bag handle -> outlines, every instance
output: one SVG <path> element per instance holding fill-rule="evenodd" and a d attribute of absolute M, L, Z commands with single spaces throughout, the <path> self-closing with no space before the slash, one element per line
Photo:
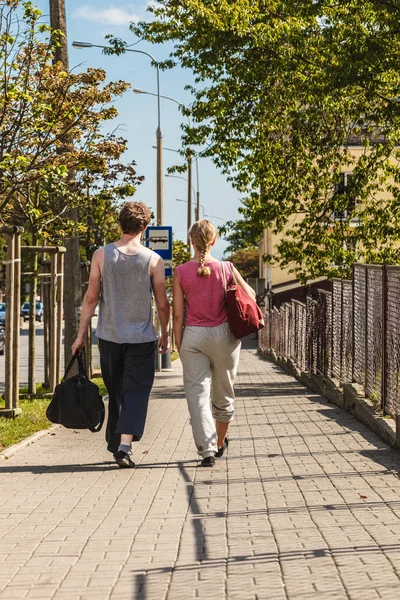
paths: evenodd
<path fill-rule="evenodd" d="M 227 263 L 224 261 L 220 261 L 222 270 L 225 293 L 226 296 L 227 290 L 227 285 L 225 268 L 225 264 L 229 264 L 230 274 L 231 272 L 232 281 L 234 285 L 238 285 L 237 280 L 235 276 L 232 263 Z"/>
<path fill-rule="evenodd" d="M 87 373 L 86 370 L 86 363 L 85 348 L 83 347 L 82 349 L 77 352 L 77 357 L 79 368 L 79 374 L 83 376 L 88 379 Z"/>
<path fill-rule="evenodd" d="M 73 355 L 67 367 L 63 377 L 61 381 L 61 384 L 66 379 L 75 361 L 78 358 L 77 353 Z"/>
<path fill-rule="evenodd" d="M 226 276 L 225 272 L 224 261 L 220 261 L 221 265 L 222 274 L 223 278 L 223 282 L 225 294 L 225 296 L 227 295 L 227 291 Z"/>
<path fill-rule="evenodd" d="M 85 365 L 85 349 L 83 348 L 82 350 L 78 350 L 72 357 L 67 367 L 63 377 L 61 383 L 66 379 L 75 361 L 78 360 L 79 374 L 87 378 L 87 375 Z"/>
<path fill-rule="evenodd" d="M 233 264 L 229 262 L 231 274 L 234 285 L 238 285 L 238 284 L 234 271 Z"/>

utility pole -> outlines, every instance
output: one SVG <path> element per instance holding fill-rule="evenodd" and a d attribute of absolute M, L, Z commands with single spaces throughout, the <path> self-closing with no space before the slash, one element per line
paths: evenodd
<path fill-rule="evenodd" d="M 200 221 L 200 206 L 201 206 L 200 202 L 200 198 L 199 177 L 199 169 L 198 167 L 199 155 L 197 155 L 195 160 L 196 166 L 196 190 L 197 188 L 196 195 L 196 221 Z M 204 207 L 203 210 L 204 212 Z"/>
<path fill-rule="evenodd" d="M 81 304 L 81 275 L 80 258 L 79 237 L 71 237 L 64 240 L 66 250 L 64 267 L 65 271 L 63 302 L 64 310 L 64 347 L 65 365 L 67 365 L 71 356 L 71 347 L 76 337 L 79 323 L 79 316 Z M 65 71 L 69 71 L 65 0 L 49 0 L 50 4 L 50 22 L 52 29 L 56 29 L 61 31 L 63 35 L 60 39 L 60 45 L 56 50 L 54 58 L 54 63 L 61 62 Z M 74 222 L 78 222 L 78 212 L 76 208 L 69 211 L 69 216 Z"/>
<path fill-rule="evenodd" d="M 192 223 L 192 156 L 190 153 L 187 160 L 188 178 L 187 176 L 188 184 L 188 208 L 187 219 L 188 237 L 187 242 L 190 249 L 190 240 L 189 231 L 191 227 Z"/>
<path fill-rule="evenodd" d="M 56 49 L 54 59 L 54 63 L 61 62 L 65 70 L 69 71 L 69 66 L 67 40 L 66 14 L 65 5 L 65 0 L 49 0 L 50 4 L 50 24 L 53 30 L 54 29 L 60 30 L 64 35 L 59 39 L 60 44 Z"/>

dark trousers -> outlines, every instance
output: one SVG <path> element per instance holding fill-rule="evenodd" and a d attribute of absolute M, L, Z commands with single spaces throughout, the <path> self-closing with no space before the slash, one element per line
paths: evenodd
<path fill-rule="evenodd" d="M 106 430 L 107 449 L 113 453 L 117 452 L 121 434 L 132 434 L 134 442 L 140 440 L 143 434 L 147 413 L 150 392 L 153 384 L 155 371 L 155 358 L 156 342 L 133 344 L 121 344 L 99 339 L 100 360 L 103 379 L 109 395 L 109 409 Z"/>

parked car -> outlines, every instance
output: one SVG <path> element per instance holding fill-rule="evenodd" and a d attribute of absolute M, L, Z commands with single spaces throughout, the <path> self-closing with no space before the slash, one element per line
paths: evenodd
<path fill-rule="evenodd" d="M 1 302 L 0 305 L 0 326 L 5 324 L 6 305 L 5 303 Z"/>
<path fill-rule="evenodd" d="M 29 319 L 30 306 L 30 302 L 24 302 L 21 307 L 20 311 L 20 315 L 24 318 L 24 321 Z M 35 315 L 36 320 L 40 322 L 44 321 L 43 320 L 43 304 L 37 300 L 36 304 Z"/>
<path fill-rule="evenodd" d="M 0 329 L 0 355 L 4 354 L 5 342 L 5 335 L 4 330 L 1 326 Z"/>

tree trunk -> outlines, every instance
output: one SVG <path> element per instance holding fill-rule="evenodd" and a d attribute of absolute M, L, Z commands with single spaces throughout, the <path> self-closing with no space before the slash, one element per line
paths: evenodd
<path fill-rule="evenodd" d="M 50 298 L 50 278 L 46 277 L 42 277 L 41 288 L 42 289 L 41 296 L 43 307 L 43 332 L 44 354 L 44 378 L 43 387 L 47 389 L 50 387 L 49 376 L 49 346 L 50 342 L 49 333 Z M 43 259 L 42 264 L 42 273 L 50 273 L 50 261 Z"/>
<path fill-rule="evenodd" d="M 32 258 L 32 270 L 33 274 L 30 281 L 29 302 L 30 306 L 29 319 L 29 342 L 28 349 L 29 347 L 28 370 L 28 393 L 36 394 L 35 364 L 36 360 L 36 306 L 37 284 L 38 255 L 34 251 Z M 37 239 L 36 235 L 32 235 L 32 245 L 37 246 Z"/>
<path fill-rule="evenodd" d="M 64 243 L 66 250 L 64 267 L 65 271 L 64 280 L 64 296 L 63 300 L 64 310 L 64 345 L 65 367 L 71 358 L 71 346 L 76 337 L 79 324 L 79 318 L 81 303 L 81 281 L 79 237 L 65 239 Z M 54 62 L 61 61 L 65 70 L 69 69 L 65 4 L 65 0 L 50 0 L 50 21 L 52 29 L 58 29 L 62 31 L 64 35 L 60 41 L 61 44 L 55 53 Z M 77 223 L 78 220 L 78 213 L 77 209 L 72 209 L 69 213 L 70 218 Z"/>

